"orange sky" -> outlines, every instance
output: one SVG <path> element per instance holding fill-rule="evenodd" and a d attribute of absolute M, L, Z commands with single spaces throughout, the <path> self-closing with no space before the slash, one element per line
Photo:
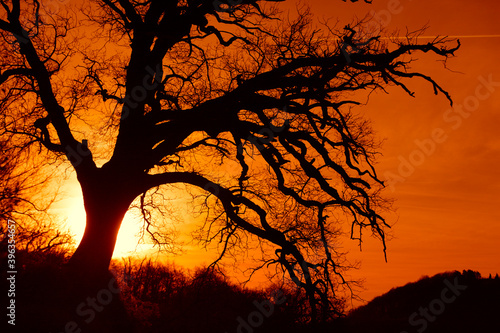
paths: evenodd
<path fill-rule="evenodd" d="M 373 121 L 375 130 L 386 139 L 378 167 L 380 175 L 406 176 L 385 193 L 397 200 L 394 206 L 398 211 L 391 221 L 397 221 L 392 231 L 394 238 L 388 244 L 388 263 L 384 262 L 379 243 L 374 241 L 366 242 L 362 253 L 354 250 L 349 256 L 363 260 L 361 270 L 353 272 L 354 276 L 364 277 L 367 290 L 361 294 L 367 300 L 392 288 L 417 279 L 423 275 L 430 275 L 447 270 L 474 269 L 485 275 L 500 272 L 500 197 L 500 135 L 500 23 L 498 16 L 500 5 L 499 1 L 433 0 L 408 1 L 374 0 L 373 5 L 344 3 L 340 1 L 310 0 L 313 12 L 322 15 L 348 17 L 356 16 L 362 18 L 372 10 L 384 17 L 387 32 L 398 30 L 404 32 L 407 25 L 410 31 L 428 25 L 425 35 L 440 35 L 461 36 L 462 47 L 448 63 L 448 68 L 454 72 L 444 70 L 440 63 L 430 62 L 420 56 L 422 68 L 451 93 L 455 103 L 454 113 L 443 96 L 434 96 L 429 85 L 416 82 L 410 85 L 416 92 L 416 98 L 407 97 L 396 89 L 390 89 L 390 95 L 376 94 L 363 109 Z M 427 142 L 437 128 L 442 135 L 433 152 L 429 143 L 427 155 L 414 141 Z M 402 159 L 416 163 L 413 171 L 402 168 L 402 175 L 398 171 Z M 496 82 L 489 92 L 479 77 Z M 477 37 L 477 35 L 496 35 L 496 37 Z M 393 14 L 383 16 L 392 8 Z"/>
<path fill-rule="evenodd" d="M 416 280 L 423 275 L 431 275 L 447 270 L 474 269 L 484 275 L 500 273 L 500 214 L 497 210 L 500 205 L 500 140 L 498 126 L 500 122 L 500 21 L 498 17 L 500 2 L 493 0 L 469 1 L 463 0 L 374 0 L 372 5 L 361 3 L 345 3 L 340 0 L 308 0 L 314 14 L 324 17 L 340 18 L 339 28 L 356 16 L 362 18 L 375 12 L 383 19 L 387 32 L 413 30 L 429 25 L 426 36 L 440 35 L 461 36 L 462 47 L 448 63 L 449 72 L 439 63 L 422 57 L 416 68 L 429 74 L 451 94 L 455 102 L 455 111 L 451 110 L 445 96 L 434 96 L 430 85 L 415 80 L 408 86 L 416 92 L 416 98 L 411 98 L 395 88 L 389 88 L 390 94 L 372 94 L 368 105 L 358 109 L 372 119 L 374 128 L 379 136 L 386 139 L 378 166 L 378 173 L 384 178 L 398 176 L 398 182 L 387 188 L 386 195 L 395 199 L 396 212 L 388 217 L 390 222 L 395 224 L 391 232 L 393 239 L 388 242 L 388 263 L 385 263 L 380 242 L 367 238 L 361 253 L 354 242 L 344 241 L 346 248 L 351 250 L 349 259 L 362 261 L 361 270 L 350 272 L 354 278 L 364 278 L 366 290 L 360 295 L 368 300 L 394 287 Z M 69 215 L 79 233 L 83 232 L 83 215 L 77 187 L 67 186 L 69 198 L 61 203 L 72 207 Z M 187 247 L 187 255 L 174 259 L 189 266 L 197 263 L 209 262 L 215 256 Z M 117 250 L 123 251 L 131 241 L 134 228 L 132 219 L 126 219 Z M 413 170 L 402 170 L 401 159 L 414 161 Z M 440 142 L 429 145 L 433 132 L 439 133 Z M 425 142 L 426 154 L 415 142 Z M 494 82 L 491 86 L 485 88 L 483 80 Z M 466 112 L 457 113 L 461 105 Z"/>

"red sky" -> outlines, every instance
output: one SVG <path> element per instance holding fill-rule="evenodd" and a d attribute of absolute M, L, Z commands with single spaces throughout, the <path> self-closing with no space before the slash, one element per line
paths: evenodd
<path fill-rule="evenodd" d="M 392 239 L 388 243 L 388 262 L 385 263 L 380 242 L 367 237 L 361 253 L 353 240 L 343 242 L 351 260 L 361 260 L 361 270 L 350 272 L 354 278 L 365 278 L 363 297 L 368 300 L 387 291 L 393 287 L 403 285 L 424 275 L 431 275 L 448 270 L 474 269 L 484 275 L 500 273 L 500 214 L 497 210 L 500 206 L 500 139 L 498 127 L 500 123 L 500 22 L 498 18 L 500 3 L 493 0 L 472 1 L 458 0 L 373 0 L 373 4 L 345 3 L 340 0 L 309 0 L 313 14 L 325 18 L 340 19 L 339 28 L 355 18 L 372 17 L 374 12 L 381 18 L 387 32 L 415 30 L 427 25 L 426 36 L 444 35 L 461 37 L 462 47 L 447 64 L 448 70 L 439 62 L 422 56 L 414 67 L 430 75 L 451 94 L 455 104 L 452 110 L 443 95 L 435 96 L 430 85 L 417 80 L 410 82 L 409 87 L 415 91 L 415 99 L 394 88 L 388 88 L 389 94 L 380 93 L 371 96 L 368 104 L 357 109 L 373 120 L 373 126 L 380 138 L 386 138 L 377 169 L 382 178 L 397 179 L 386 191 L 386 196 L 395 199 L 395 213 L 388 215 L 388 221 L 395 226 L 391 230 Z M 196 263 L 210 262 L 215 256 L 187 247 L 187 254 L 174 260 L 190 266 Z M 74 207 L 78 206 L 77 189 L 71 189 L 76 193 L 72 200 Z M 438 133 L 439 142 L 433 141 L 433 133 Z M 132 228 L 127 220 L 123 229 Z"/>

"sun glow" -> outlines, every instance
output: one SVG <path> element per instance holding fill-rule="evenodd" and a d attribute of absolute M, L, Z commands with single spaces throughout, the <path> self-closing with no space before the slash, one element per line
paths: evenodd
<path fill-rule="evenodd" d="M 125 216 L 119 231 L 113 255 L 114 259 L 136 255 L 144 254 L 147 251 L 152 249 L 152 245 L 146 244 L 138 244 L 139 240 L 139 236 L 141 229 L 141 222 L 138 216 L 136 216 L 129 211 Z M 79 196 L 68 199 L 67 207 L 67 215 L 68 225 L 72 234 L 73 234 L 77 245 L 79 244 L 84 234 L 86 217 L 83 201 L 83 197 Z"/>

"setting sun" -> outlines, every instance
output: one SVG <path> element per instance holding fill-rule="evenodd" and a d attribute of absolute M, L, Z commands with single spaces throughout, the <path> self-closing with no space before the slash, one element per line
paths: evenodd
<path fill-rule="evenodd" d="M 125 216 L 125 217 L 119 231 L 115 248 L 113 254 L 113 258 L 116 259 L 124 257 L 144 254 L 148 250 L 152 248 L 152 246 L 148 244 L 138 244 L 141 227 L 141 219 L 129 211 Z M 68 200 L 67 219 L 69 228 L 75 239 L 77 245 L 79 244 L 83 235 L 85 228 L 85 211 L 83 203 L 83 199 L 80 195 L 79 197 L 73 197 Z M 61 211 L 60 215 L 64 215 L 64 211 Z"/>

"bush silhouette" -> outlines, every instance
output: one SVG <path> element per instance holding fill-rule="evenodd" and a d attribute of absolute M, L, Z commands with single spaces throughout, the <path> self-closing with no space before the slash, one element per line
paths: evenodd
<path fill-rule="evenodd" d="M 230 282 L 223 273 L 211 269 L 199 267 L 190 273 L 185 273 L 172 264 L 163 265 L 154 263 L 150 261 L 135 261 L 129 260 L 123 263 L 113 265 L 113 270 L 123 284 L 122 295 L 128 311 L 137 321 L 143 332 L 236 332 L 242 321 L 246 321 L 251 314 L 257 318 L 261 316 L 263 320 L 259 325 L 249 326 L 253 332 L 274 332 L 278 328 L 288 327 L 291 332 L 295 319 L 306 315 L 305 311 L 299 316 L 300 308 L 299 304 L 303 304 L 305 299 L 304 293 L 291 289 L 287 290 L 283 287 L 271 286 L 261 290 L 247 289 Z M 274 302 L 273 297 L 278 291 L 286 303 L 269 305 Z M 255 313 L 265 307 L 265 314 L 261 315 Z M 241 328 L 245 333 L 249 330 Z"/>
<path fill-rule="evenodd" d="M 301 318 L 307 318 L 306 298 L 304 292 L 291 286 L 269 285 L 257 290 L 242 287 L 229 281 L 222 272 L 200 267 L 190 272 L 186 272 L 172 264 L 161 264 L 148 260 L 128 260 L 121 262 L 114 262 L 108 277 L 117 281 L 120 291 L 111 304 L 106 304 L 101 311 L 95 311 L 95 318 L 87 322 L 91 308 L 87 303 L 88 297 L 95 298 L 99 291 L 89 292 L 75 281 L 69 279 L 65 269 L 69 254 L 64 251 L 18 251 L 18 261 L 22 263 L 22 268 L 17 277 L 18 291 L 16 295 L 17 307 L 17 326 L 25 331 L 58 332 L 64 331 L 64 325 L 71 321 L 75 321 L 82 332 L 104 332 L 107 327 L 111 331 L 147 333 L 166 332 L 249 332 L 245 327 L 241 328 L 241 322 L 248 322 L 249 316 L 260 316 L 263 320 L 258 325 L 248 326 L 254 332 L 274 332 L 285 329 L 289 332 L 302 332 Z M 278 294 L 283 301 L 279 304 L 274 304 Z M 86 316 L 76 310 L 86 309 Z"/>
<path fill-rule="evenodd" d="M 16 252 L 16 261 L 19 266 L 16 278 L 16 328 L 21 332 L 59 332 L 64 331 L 66 325 L 76 325 L 73 331 L 90 332 L 97 332 L 108 328 L 110 333 L 118 328 L 122 332 L 132 332 L 129 318 L 118 295 L 110 300 L 101 311 L 93 311 L 91 318 L 92 307 L 87 304 L 89 297 L 94 297 L 98 294 L 99 290 L 90 289 L 79 280 L 70 279 L 65 267 L 70 254 L 64 249 L 51 249 L 43 251 L 31 251 L 21 250 Z M 114 278 L 111 273 L 106 278 L 110 281 Z M 6 281 L 6 277 L 2 276 L 2 281 Z M 2 275 L 7 271 L 3 270 Z"/>

